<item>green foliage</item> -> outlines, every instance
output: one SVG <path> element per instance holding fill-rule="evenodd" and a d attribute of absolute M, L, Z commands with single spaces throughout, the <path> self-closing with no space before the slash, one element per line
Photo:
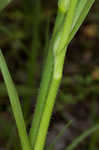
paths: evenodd
<path fill-rule="evenodd" d="M 56 137 L 53 141 L 48 147 L 48 148 L 45 149 L 48 150 L 53 150 L 53 149 L 55 145 L 56 143 L 57 145 L 57 142 L 63 134 L 69 127 L 72 123 L 72 121 L 68 121 L 70 122 L 66 124 L 66 125 Z"/>
<path fill-rule="evenodd" d="M 10 98 L 10 102 L 12 107 L 12 111 L 13 111 L 17 126 L 19 133 L 20 138 L 22 146 L 24 150 L 28 150 L 26 149 L 30 150 L 30 146 L 26 130 L 25 123 L 24 121 L 22 112 L 20 104 L 18 95 L 17 94 L 16 90 L 10 75 L 5 61 L 1 51 L 0 52 L 0 68 L 3 75 L 4 79 L 8 92 L 9 98 Z"/>
<path fill-rule="evenodd" d="M 59 0 L 58 3 L 58 7 L 60 12 L 61 10 L 64 14 L 65 13 L 68 11 L 70 3 L 70 0 Z"/>
<path fill-rule="evenodd" d="M 99 130 L 99 125 L 97 125 L 89 129 L 84 133 L 77 138 L 72 142 L 73 143 L 69 145 L 66 149 L 67 150 L 74 150 L 81 141 L 83 141 L 83 139 L 84 139 L 91 134 L 97 130 Z"/>
<path fill-rule="evenodd" d="M 24 117 L 21 108 L 18 95 L 15 87 L 6 64 L 6 63 L 1 51 L 0 52 L 0 67 L 5 83 L 8 93 L 13 113 L 15 118 L 22 147 L 23 150 L 43 150 L 44 148 L 46 137 L 51 116 L 55 101 L 58 91 L 62 77 L 63 71 L 63 67 L 66 54 L 67 50 L 67 48 L 73 38 L 80 27 L 89 11 L 95 0 L 80 0 L 82 1 L 76 0 L 59 0 L 58 3 L 58 11 L 52 37 L 48 46 L 48 40 L 47 42 L 48 48 L 46 60 L 42 77 L 42 80 L 40 85 L 40 89 L 38 94 L 36 107 L 34 112 L 32 124 L 30 129 L 29 138 L 26 129 L 24 118 L 25 117 L 25 120 L 28 116 L 28 114 L 30 107 L 31 102 L 27 99 L 30 99 L 31 93 L 29 90 L 30 94 L 23 99 L 25 100 L 24 107 Z M 27 21 L 24 28 L 26 29 L 30 29 L 32 32 L 31 52 L 32 53 L 28 54 L 29 59 L 27 67 L 28 77 L 27 86 L 28 86 L 27 90 L 25 88 L 21 89 L 21 93 L 22 92 L 26 90 L 27 92 L 30 87 L 30 89 L 35 87 L 35 80 L 34 82 L 35 71 L 34 66 L 36 69 L 37 63 L 38 50 L 41 44 L 41 40 L 39 39 L 40 29 L 40 24 L 41 18 L 39 17 L 42 10 L 41 4 L 40 0 L 36 1 L 38 2 L 35 1 L 34 6 L 34 11 L 32 8 L 32 2 L 33 1 L 29 2 L 29 6 L 31 6 L 31 9 L 26 9 L 28 2 L 26 0 L 23 7 L 25 15 L 28 11 L 29 19 L 26 15 L 27 20 Z M 93 128 L 89 130 L 86 132 L 76 140 L 68 147 L 65 149 L 69 150 L 73 149 L 86 137 L 97 129 L 99 128 L 99 124 Z M 16 32 L 16 37 L 15 37 L 7 30 L 2 26 L 1 25 L 1 30 L 6 33 L 11 37 L 9 38 L 13 38 L 17 39 L 17 36 L 21 38 L 25 35 Z M 0 7 L 0 11 L 11 1 L 2 0 L 1 3 Z M 92 81 L 88 79 L 85 84 L 89 84 Z M 37 17 L 36 21 L 34 21 L 33 16 L 37 15 Z M 25 51 L 26 53 L 26 47 L 23 47 Z M 21 45 L 22 46 L 22 43 L 20 43 Z M 31 68 L 32 65 L 32 70 Z"/>

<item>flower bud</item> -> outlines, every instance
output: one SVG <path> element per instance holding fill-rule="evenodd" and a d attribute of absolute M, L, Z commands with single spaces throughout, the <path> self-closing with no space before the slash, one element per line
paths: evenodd
<path fill-rule="evenodd" d="M 66 13 L 67 12 L 69 8 L 70 0 L 58 0 L 58 7 L 61 12 Z"/>

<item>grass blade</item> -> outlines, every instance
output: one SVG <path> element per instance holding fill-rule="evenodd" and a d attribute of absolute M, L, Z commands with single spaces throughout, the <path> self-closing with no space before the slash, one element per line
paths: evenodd
<path fill-rule="evenodd" d="M 88 13 L 95 1 L 96 0 L 87 0 L 87 3 L 86 0 L 81 0 L 78 4 L 77 9 L 76 7 L 75 15 L 72 26 L 70 34 L 68 40 L 61 49 L 60 51 L 64 51 L 65 48 L 66 50 L 66 46 L 69 45 L 69 44 L 79 29 L 87 15 L 88 15 Z"/>
<path fill-rule="evenodd" d="M 31 88 L 24 85 L 16 85 L 16 88 L 19 94 L 19 96 L 25 97 L 33 95 L 33 94 L 36 95 L 37 91 L 35 89 L 31 89 Z M 0 97 L 6 97 L 7 95 L 6 87 L 5 84 L 1 82 L 0 85 Z"/>
<path fill-rule="evenodd" d="M 46 67 L 44 69 L 43 80 L 42 80 L 39 94 L 38 98 L 35 112 L 34 117 L 34 121 L 33 119 L 32 126 L 30 132 L 30 134 L 31 144 L 33 140 L 33 145 L 34 145 L 36 138 L 38 132 L 41 119 L 41 116 L 45 106 L 46 96 L 48 92 L 50 82 L 51 78 L 53 63 L 53 55 L 51 51 L 51 47 L 52 48 L 50 45 L 50 52 L 49 52 L 50 54 L 47 60 Z M 87 0 L 87 4 L 86 4 L 86 0 L 81 0 L 78 4 L 78 6 L 76 10 L 79 12 L 77 14 L 75 10 L 75 13 L 76 17 L 73 17 L 76 19 L 73 21 L 72 28 L 73 28 L 70 34 L 69 32 L 68 34 L 69 30 L 64 26 L 63 33 L 64 31 L 64 34 L 63 39 L 61 41 L 61 43 L 59 43 L 60 47 L 59 49 L 65 51 L 66 48 L 65 48 L 70 42 L 74 36 L 87 15 L 89 10 L 94 2 L 94 0 L 90 0 L 90 1 Z M 57 29 L 58 28 L 63 24 L 59 23 L 57 27 L 56 25 L 55 32 Z M 64 38 L 65 40 L 67 35 L 68 36 L 69 33 L 69 38 L 67 40 L 68 41 L 64 40 Z M 53 44 L 54 39 L 55 40 L 53 37 L 52 43 L 49 44 Z M 64 50 L 62 49 L 63 47 L 64 49 Z M 86 5 L 86 7 L 84 6 Z M 63 20 L 62 18 L 61 20 Z M 59 35 L 58 33 L 57 35 Z M 35 127 L 36 125 L 36 129 Z M 63 16 L 62 17 L 63 19 Z"/>
<path fill-rule="evenodd" d="M 16 122 L 19 134 L 19 135 L 21 142 L 23 150 L 30 150 L 30 146 L 28 136 L 26 130 L 25 124 L 22 112 L 19 100 L 19 98 L 14 85 L 12 80 L 8 69 L 3 55 L 0 49 L 0 68 L 5 82 L 8 93 L 10 100 L 10 104 L 11 102 L 12 109 Z"/>
<path fill-rule="evenodd" d="M 99 124 L 91 128 L 86 131 L 80 136 L 73 141 L 72 144 L 71 144 L 64 150 L 74 150 L 81 141 L 82 141 L 91 134 L 97 130 L 99 130 Z"/>
<path fill-rule="evenodd" d="M 53 150 L 54 148 L 54 146 L 62 135 L 63 135 L 66 129 L 68 129 L 72 122 L 73 121 L 69 121 L 65 126 L 56 137 L 55 139 L 49 146 L 46 150 Z"/>
<path fill-rule="evenodd" d="M 46 62 L 45 69 L 44 67 L 44 72 L 42 78 L 41 85 L 40 83 L 40 88 L 38 96 L 37 101 L 35 112 L 34 114 L 32 123 L 30 131 L 30 140 L 33 148 L 37 137 L 38 132 L 41 119 L 42 114 L 44 109 L 46 98 L 46 94 L 47 96 L 50 81 L 52 70 L 53 59 L 52 55 L 53 56 L 51 51 L 50 50 L 47 61 Z"/>
<path fill-rule="evenodd" d="M 87 2 L 87 0 L 82 0 L 78 1 L 78 3 L 75 13 L 74 21 L 73 22 L 72 29 L 73 29 L 77 22 L 77 21 L 83 12 L 83 10 Z"/>
<path fill-rule="evenodd" d="M 62 59 L 64 56 L 64 51 L 61 56 L 60 61 L 59 58 L 60 57 L 54 56 L 58 58 L 54 58 L 52 61 L 53 63 L 53 61 L 55 62 L 53 68 L 53 72 L 51 74 L 51 80 L 50 84 L 49 89 L 47 92 L 46 101 L 45 107 L 44 107 L 42 116 L 39 129 L 35 145 L 34 150 L 42 150 L 44 147 L 46 137 L 49 124 L 52 112 L 53 107 L 55 102 L 55 99 L 57 94 L 61 79 L 62 76 L 63 64 L 64 59 Z M 66 19 L 65 22 L 66 20 L 64 27 L 63 26 L 62 32 L 63 30 L 62 34 L 58 34 L 61 35 L 61 40 L 62 44 L 61 42 L 57 50 L 58 51 L 59 51 L 61 46 L 62 46 L 63 43 L 64 45 L 64 41 L 63 39 L 65 35 L 65 33 L 67 33 L 66 38 L 67 36 L 66 42 L 67 42 L 69 34 L 71 30 L 70 30 L 72 25 L 73 15 L 74 14 L 77 2 L 77 0 L 72 0 L 71 3 L 70 8 L 68 12 L 67 19 L 65 18 Z M 53 49 L 52 47 L 53 53 L 54 53 L 56 49 L 54 49 L 54 44 L 57 44 L 55 43 L 52 45 Z M 67 26 L 67 31 L 68 29 L 68 31 L 64 33 L 64 31 Z M 57 42 L 57 37 L 56 40 L 53 42 Z M 65 28 L 65 24 L 66 25 L 66 26 Z M 58 63 L 59 65 L 56 64 Z M 58 56 L 60 56 L 59 54 Z M 54 60 L 55 59 L 57 60 Z"/>
<path fill-rule="evenodd" d="M 83 7 L 83 11 L 81 11 L 79 17 L 77 21 L 75 21 L 75 24 L 70 34 L 68 41 L 68 43 L 72 40 L 79 28 L 83 22 L 88 13 L 92 6 L 95 1 L 96 0 L 87 0 L 87 2 L 84 8 Z"/>

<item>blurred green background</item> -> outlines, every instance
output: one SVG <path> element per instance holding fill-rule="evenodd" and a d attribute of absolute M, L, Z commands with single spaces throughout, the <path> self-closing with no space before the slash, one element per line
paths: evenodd
<path fill-rule="evenodd" d="M 69 46 L 64 66 L 64 74 L 59 92 L 57 98 L 51 122 L 49 129 L 47 141 L 47 145 L 51 144 L 53 140 L 63 128 L 69 120 L 73 121 L 69 129 L 64 132 L 64 133 L 56 143 L 54 149 L 63 150 L 74 139 L 79 135 L 90 127 L 99 122 L 99 1 L 97 0 L 94 5 L 82 26 Z M 27 130 L 29 130 L 33 112 L 35 107 L 36 99 L 39 87 L 45 59 L 47 54 L 48 46 L 51 36 L 57 12 L 57 0 L 20 0 L 14 0 L 7 8 L 0 13 L 0 46 L 6 59 L 6 61 L 19 94 L 24 115 L 27 126 Z M 7 93 L 2 77 L 0 72 L 0 150 L 20 150 L 20 145 L 16 127 L 14 119 L 12 113 Z M 92 135 L 80 144 L 77 148 L 77 150 L 99 150 L 99 131 L 98 131 Z"/>

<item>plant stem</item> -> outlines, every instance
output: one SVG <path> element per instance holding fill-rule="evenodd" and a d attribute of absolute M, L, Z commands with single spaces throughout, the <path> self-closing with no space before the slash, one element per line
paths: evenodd
<path fill-rule="evenodd" d="M 74 150 L 81 141 L 82 141 L 91 134 L 97 130 L 99 130 L 99 124 L 98 124 L 93 127 L 89 129 L 82 134 L 73 141 L 65 150 Z"/>
<path fill-rule="evenodd" d="M 48 56 L 46 61 L 46 65 L 45 66 L 43 75 L 41 84 L 39 94 L 37 101 L 36 107 L 34 115 L 34 120 L 33 118 L 32 126 L 30 130 L 30 140 L 32 144 L 33 142 L 32 146 L 34 147 L 34 146 L 38 132 L 41 119 L 41 118 L 44 108 L 46 100 L 46 97 L 49 91 L 48 91 L 51 79 L 53 68 L 54 60 L 53 55 L 52 46 L 50 46 Z M 55 37 L 56 39 L 55 35 L 58 30 L 61 23 L 60 24 L 60 19 L 62 23 L 65 14 L 63 12 L 63 14 L 60 12 L 59 12 L 57 17 L 56 22 L 54 29 L 53 36 L 52 34 L 52 39 L 50 43 L 50 45 L 53 45 L 54 42 L 52 42 L 56 40 Z"/>
<path fill-rule="evenodd" d="M 37 0 L 35 1 L 33 6 L 34 6 L 30 12 L 30 19 L 33 21 L 31 22 L 32 28 L 31 26 L 32 37 L 31 50 L 29 55 L 28 66 L 28 82 L 29 86 L 34 87 L 35 87 L 35 74 L 36 70 L 34 68 L 38 67 L 37 66 L 37 62 L 38 50 L 40 46 L 40 35 L 39 37 L 40 32 L 40 28 L 41 14 L 42 9 L 41 6 L 41 0 Z M 33 15 L 34 17 L 36 16 L 35 20 L 33 19 Z M 32 66 L 32 70 L 31 68 Z"/>
<path fill-rule="evenodd" d="M 21 143 L 23 150 L 31 150 L 29 141 L 26 129 L 24 120 L 23 115 L 20 104 L 18 95 L 16 91 L 15 87 L 12 80 L 8 69 L 3 55 L 0 49 L 0 68 L 5 82 L 8 93 L 10 100 L 10 104 L 11 102 L 12 109 L 16 122 L 18 130 Z"/>
<path fill-rule="evenodd" d="M 51 76 L 52 70 L 53 61 L 52 57 L 53 57 L 52 53 L 50 50 L 48 57 L 45 68 L 43 75 L 42 81 L 40 87 L 40 89 L 38 97 L 35 111 L 33 120 L 32 125 L 30 131 L 30 139 L 32 146 L 33 148 L 37 137 L 39 125 L 40 123 L 43 110 L 45 103 L 45 98 L 47 94 L 48 89 Z"/>
<path fill-rule="evenodd" d="M 46 134 L 48 127 L 50 119 L 49 119 L 51 115 L 55 100 L 57 93 L 60 83 L 60 79 L 53 78 L 52 81 L 49 93 L 48 92 L 48 96 L 46 100 L 47 102 L 46 101 L 46 106 L 43 113 L 42 120 L 41 120 L 39 132 L 37 138 L 35 145 L 35 146 L 34 150 L 42 150 L 44 146 L 46 135 Z"/>
<path fill-rule="evenodd" d="M 70 32 L 73 19 L 73 16 L 75 9 L 77 1 L 78 0 L 72 0 L 71 3 L 70 9 L 67 15 L 67 18 L 65 23 L 63 27 L 61 32 L 58 33 L 60 34 L 56 35 L 61 37 L 58 37 L 60 39 L 62 39 L 60 43 L 58 43 L 60 45 L 57 45 L 57 39 L 58 41 L 57 37 L 55 39 L 55 41 L 53 41 L 53 45 L 52 49 L 53 53 L 56 53 L 56 56 L 54 56 L 53 61 L 54 62 L 53 67 L 53 71 L 51 75 L 51 79 L 49 88 L 47 92 L 46 100 L 44 109 L 43 111 L 41 120 L 39 129 L 35 145 L 34 150 L 42 150 L 44 146 L 45 141 L 48 128 L 52 112 L 53 107 L 55 102 L 55 100 L 58 90 L 62 76 L 63 67 L 65 54 L 66 50 L 62 51 L 62 53 L 57 53 L 61 48 L 62 47 L 64 46 L 64 42 L 66 41 L 66 43 Z M 67 35 L 65 35 L 64 34 L 65 28 L 67 28 L 67 31 L 65 33 L 67 33 Z M 64 37 L 65 36 L 66 36 L 66 37 L 65 41 L 62 41 Z M 59 47 L 54 46 L 56 45 Z"/>
<path fill-rule="evenodd" d="M 36 69 L 34 68 L 37 68 L 37 58 L 39 50 L 40 44 L 41 44 L 40 41 L 40 35 L 39 37 L 40 32 L 40 28 L 41 14 L 42 9 L 41 6 L 41 0 L 37 0 L 34 2 L 30 1 L 30 5 L 33 5 L 31 9 L 27 11 L 29 11 L 28 23 L 26 27 L 26 29 L 32 28 L 31 29 L 31 34 L 32 32 L 31 39 L 32 37 L 31 47 L 31 51 L 29 52 L 29 56 L 27 66 L 28 77 L 27 80 L 27 86 L 31 88 L 32 89 L 36 88 L 35 87 L 36 81 L 35 79 L 36 75 L 35 77 Z M 23 110 L 24 114 L 26 120 L 27 119 L 30 111 L 31 103 L 31 97 L 34 95 L 31 95 L 24 98 L 24 112 Z M 35 20 L 32 18 L 36 16 Z M 27 2 L 26 4 L 28 4 L 28 0 Z M 28 5 L 24 6 L 26 7 Z"/>
<path fill-rule="evenodd" d="M 36 107 L 33 118 L 32 125 L 30 131 L 30 140 L 32 144 L 32 146 L 33 148 L 37 137 L 38 132 L 41 119 L 41 118 L 45 104 L 46 98 L 46 96 L 48 92 L 49 86 L 51 79 L 51 77 L 53 69 L 53 55 L 51 42 L 52 43 L 54 39 L 54 36 L 59 27 L 60 23 L 60 19 L 62 21 L 64 14 L 63 14 L 59 12 L 57 16 L 57 17 L 53 33 L 52 38 L 50 42 L 50 44 L 47 58 L 45 62 L 44 71 L 42 77 L 41 83 L 40 85 L 40 89 L 38 95 Z"/>
<path fill-rule="evenodd" d="M 16 85 L 16 88 L 19 94 L 19 96 L 25 97 L 29 96 L 28 97 L 32 95 L 36 95 L 37 91 L 26 86 L 20 85 Z M 1 82 L 0 85 L 0 97 L 6 97 L 7 96 L 7 92 L 6 89 L 5 84 Z"/>
<path fill-rule="evenodd" d="M 84 4 L 83 5 L 80 3 L 83 3 L 83 1 L 80 1 L 77 9 L 79 10 L 78 13 L 80 14 L 77 14 L 75 10 L 75 6 L 76 2 L 72 5 L 73 9 L 72 8 L 70 13 L 70 10 L 68 14 L 65 13 L 61 14 L 63 13 L 58 10 L 58 14 L 56 19 L 56 23 L 54 29 L 52 39 L 50 43 L 51 46 L 50 46 L 47 59 L 46 64 L 44 68 L 44 72 L 42 78 L 42 80 L 40 88 L 39 95 L 37 101 L 37 103 L 34 115 L 34 120 L 33 120 L 30 132 L 30 139 L 32 144 L 32 141 L 34 146 L 35 144 L 35 140 L 37 144 L 36 137 L 38 136 L 36 135 L 40 132 L 39 130 L 40 122 L 42 118 L 46 102 L 47 98 L 47 95 L 49 92 L 51 78 L 53 77 L 52 72 L 53 74 L 53 65 L 57 59 L 57 64 L 56 66 L 58 65 L 60 61 L 59 62 L 60 57 L 59 56 L 63 50 L 64 51 L 66 52 L 66 48 L 72 39 L 82 23 L 86 16 L 89 10 L 94 2 L 94 0 L 87 1 L 87 5 L 86 2 L 86 0 L 84 0 Z M 54 49 L 55 52 L 56 50 L 56 54 L 54 54 L 55 55 L 57 56 L 58 54 L 58 59 L 54 58 L 53 53 L 52 51 L 53 47 L 57 49 Z M 82 14 L 82 7 L 80 6 L 83 6 L 84 8 L 83 9 L 84 12 Z M 75 25 L 71 23 L 73 23 L 72 21 L 74 20 L 75 24 Z M 60 71 L 62 67 L 62 65 L 61 64 L 60 67 Z M 64 55 L 63 58 L 60 58 L 64 60 Z M 56 68 L 56 73 L 57 71 L 57 67 Z M 74 1 L 71 2 L 74 3 Z M 85 6 L 86 3 L 86 8 Z M 74 17 L 74 19 L 73 18 L 71 17 Z M 55 67 L 54 70 L 55 72 Z M 63 23 L 63 27 L 62 25 Z M 58 40 L 59 38 L 59 42 Z M 58 42 L 58 46 L 57 44 Z M 35 127 L 36 125 L 36 129 Z"/>
<path fill-rule="evenodd" d="M 49 146 L 48 144 L 48 148 L 47 146 L 46 150 L 53 150 L 55 145 L 56 145 L 59 140 L 63 135 L 68 128 L 69 128 L 72 123 L 72 120 L 68 122 L 63 128 L 62 130 L 61 128 L 61 130 L 55 138 Z"/>

